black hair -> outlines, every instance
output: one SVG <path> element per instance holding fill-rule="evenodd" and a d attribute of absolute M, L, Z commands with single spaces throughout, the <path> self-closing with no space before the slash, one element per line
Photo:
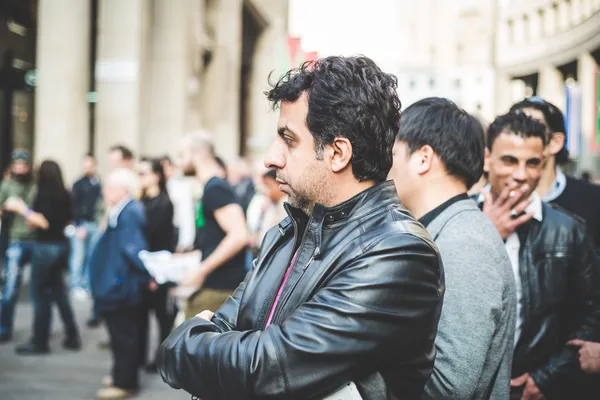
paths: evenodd
<path fill-rule="evenodd" d="M 345 137 L 352 143 L 352 154 L 351 163 L 354 176 L 360 181 L 372 180 L 379 182 L 386 180 L 392 164 L 392 150 L 396 133 L 398 128 L 401 103 L 397 94 L 397 78 L 393 75 L 385 73 L 369 58 L 362 56 L 345 57 L 332 56 L 313 61 L 304 62 L 299 68 L 290 70 L 273 85 L 271 90 L 265 93 L 274 109 L 284 102 L 296 102 L 303 93 L 307 93 L 308 109 L 306 124 L 314 139 L 317 158 L 321 157 L 324 146 L 331 144 L 336 137 Z"/>
<path fill-rule="evenodd" d="M 167 181 L 163 166 L 160 158 L 143 157 L 140 161 L 143 162 L 147 162 L 151 167 L 151 171 L 159 177 L 158 186 L 161 193 L 167 193 Z M 142 191 L 142 197 L 145 197 L 146 195 L 145 191 Z"/>
<path fill-rule="evenodd" d="M 565 143 L 562 149 L 556 154 L 555 158 L 558 165 L 563 164 L 569 161 L 569 154 L 566 141 L 566 130 L 564 117 L 560 109 L 553 104 L 539 97 L 529 97 L 515 104 L 510 108 L 510 112 L 517 112 L 522 111 L 527 108 L 535 109 L 543 113 L 545 121 L 547 125 L 551 135 L 555 133 L 560 132 L 565 135 Z"/>
<path fill-rule="evenodd" d="M 37 172 L 38 192 L 38 196 L 48 197 L 52 198 L 61 199 L 61 200 L 69 196 L 68 192 L 65 186 L 60 166 L 54 161 L 50 160 L 46 160 L 41 163 Z"/>
<path fill-rule="evenodd" d="M 491 152 L 494 141 L 500 134 L 505 133 L 517 135 L 525 138 L 534 137 L 540 138 L 545 146 L 547 142 L 546 127 L 540 122 L 533 119 L 521 112 L 511 113 L 499 116 L 492 122 L 488 128 L 487 137 L 487 147 Z"/>
<path fill-rule="evenodd" d="M 122 145 L 115 145 L 110 148 L 110 152 L 116 151 L 120 151 L 123 160 L 132 160 L 134 159 L 134 155 L 132 151 L 128 148 Z"/>
<path fill-rule="evenodd" d="M 227 170 L 227 166 L 224 160 L 219 156 L 216 156 L 215 154 L 214 158 L 215 162 L 222 168 L 225 174 L 225 179 L 227 179 L 228 175 Z"/>
<path fill-rule="evenodd" d="M 442 161 L 448 174 L 458 178 L 470 188 L 479 180 L 483 172 L 485 148 L 483 127 L 477 118 L 471 115 L 446 98 L 433 97 L 423 99 L 413 104 L 401 113 L 399 130 L 397 136 L 397 140 L 406 142 L 411 154 L 424 146 L 429 145 Z"/>
<path fill-rule="evenodd" d="M 160 159 L 162 163 L 166 162 L 170 165 L 173 165 L 172 159 L 167 155 L 163 155 Z"/>

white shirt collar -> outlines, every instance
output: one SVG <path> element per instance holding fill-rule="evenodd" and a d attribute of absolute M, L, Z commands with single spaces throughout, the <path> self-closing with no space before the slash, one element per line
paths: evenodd
<path fill-rule="evenodd" d="M 525 213 L 533 213 L 533 218 L 540 222 L 543 220 L 542 203 L 540 196 L 534 191 L 530 197 L 532 203 L 526 208 Z M 491 189 L 491 185 L 487 184 L 482 190 L 478 197 L 477 202 L 479 203 L 483 202 L 485 197 L 486 193 L 489 193 Z"/>
<path fill-rule="evenodd" d="M 113 228 L 117 227 L 118 218 L 125 207 L 132 201 L 131 197 L 127 196 L 113 207 L 110 209 L 109 214 L 108 225 Z"/>
<path fill-rule="evenodd" d="M 560 196 L 566 188 L 567 182 L 566 176 L 560 167 L 557 165 L 555 170 L 556 172 L 556 177 L 549 191 L 544 198 L 543 201 L 547 202 L 551 202 Z"/>

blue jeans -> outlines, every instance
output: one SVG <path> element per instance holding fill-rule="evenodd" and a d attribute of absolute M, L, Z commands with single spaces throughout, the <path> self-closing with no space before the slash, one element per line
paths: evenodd
<path fill-rule="evenodd" d="M 78 228 L 83 228 L 86 233 L 86 237 L 81 239 L 75 235 L 70 239 L 71 251 L 69 262 L 70 266 L 70 285 L 71 289 L 79 288 L 89 291 L 90 289 L 89 274 L 89 258 L 94 245 L 97 240 L 98 225 L 94 222 L 85 222 L 78 226 Z"/>
<path fill-rule="evenodd" d="M 6 251 L 5 266 L 5 279 L 4 288 L 0 310 L 0 334 L 12 334 L 14 323 L 14 317 L 15 309 L 19 294 L 22 278 L 22 274 L 24 265 L 31 260 L 32 252 L 35 243 L 31 241 L 24 241 L 14 240 L 9 242 L 9 245 Z"/>

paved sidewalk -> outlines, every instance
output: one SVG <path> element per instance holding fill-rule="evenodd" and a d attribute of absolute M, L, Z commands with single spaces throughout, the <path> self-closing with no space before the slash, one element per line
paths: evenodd
<path fill-rule="evenodd" d="M 107 335 L 104 326 L 94 329 L 87 328 L 85 322 L 89 316 L 91 304 L 88 300 L 72 300 L 81 332 L 84 348 L 79 352 L 66 351 L 61 347 L 62 335 L 62 323 L 55 307 L 53 311 L 53 331 L 51 343 L 52 354 L 42 356 L 17 356 L 14 351 L 16 345 L 27 341 L 31 334 L 32 308 L 28 301 L 22 300 L 17 307 L 17 316 L 13 342 L 0 345 L 0 400 L 27 400 L 31 399 L 58 400 L 91 400 L 95 398 L 95 393 L 101 386 L 100 381 L 104 375 L 108 375 L 111 366 L 110 351 L 98 349 L 98 343 L 107 341 Z M 142 390 L 136 399 L 145 400 L 167 399 L 172 400 L 189 400 L 191 396 L 185 392 L 172 390 L 157 374 L 143 374 L 142 379 Z M 153 326 L 153 334 L 157 328 Z M 151 342 L 156 344 L 156 338 Z M 24 292 L 22 297 L 27 298 Z"/>

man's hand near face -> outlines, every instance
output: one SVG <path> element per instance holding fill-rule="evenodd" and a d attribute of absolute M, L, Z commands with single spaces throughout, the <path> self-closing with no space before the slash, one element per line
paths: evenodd
<path fill-rule="evenodd" d="M 528 221 L 533 217 L 533 213 L 524 213 L 527 208 L 531 203 L 531 199 L 524 196 L 529 192 L 529 187 L 526 183 L 520 187 L 513 183 L 505 188 L 494 201 L 490 193 L 486 194 L 483 206 L 483 211 L 493 223 L 496 227 L 502 238 L 505 240 L 521 225 Z"/>

